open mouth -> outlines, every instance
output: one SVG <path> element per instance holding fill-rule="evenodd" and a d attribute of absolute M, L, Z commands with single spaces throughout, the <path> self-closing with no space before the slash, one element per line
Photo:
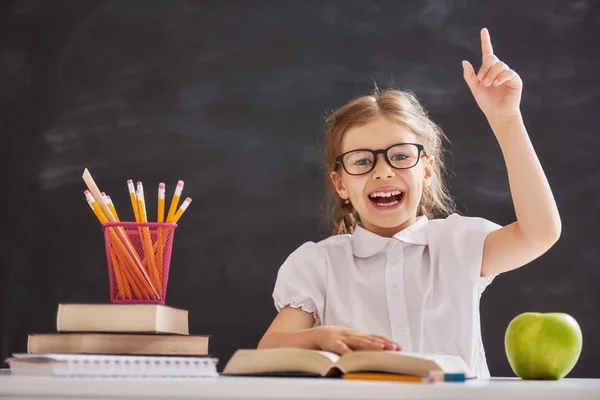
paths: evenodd
<path fill-rule="evenodd" d="M 369 199 L 376 205 L 380 207 L 389 207 L 394 206 L 400 203 L 404 196 L 404 192 L 400 191 L 393 191 L 389 192 L 375 192 L 368 195 Z"/>

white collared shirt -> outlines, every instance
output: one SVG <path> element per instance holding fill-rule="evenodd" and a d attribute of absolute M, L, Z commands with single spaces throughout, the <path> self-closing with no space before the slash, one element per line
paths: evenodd
<path fill-rule="evenodd" d="M 309 242 L 303 244 L 289 256 L 279 270 L 273 294 L 275 305 L 278 311 L 286 305 L 314 314 L 315 325 L 341 325 L 388 337 L 400 344 L 404 351 L 457 355 L 461 356 L 470 368 L 472 374 L 484 379 L 490 377 L 481 336 L 479 306 L 480 295 L 494 277 L 480 277 L 483 246 L 487 234 L 501 226 L 484 219 L 465 217 L 453 214 L 446 218 L 430 220 L 423 216 L 418 218 L 414 224 L 390 238 L 381 237 L 357 225 L 353 235 L 335 235 L 317 243 Z"/>

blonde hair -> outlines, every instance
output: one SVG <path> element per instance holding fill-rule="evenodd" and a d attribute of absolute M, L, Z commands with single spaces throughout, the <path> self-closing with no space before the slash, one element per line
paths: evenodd
<path fill-rule="evenodd" d="M 424 215 L 429 218 L 444 217 L 455 211 L 455 204 L 451 197 L 443 179 L 446 171 L 444 166 L 442 141 L 446 138 L 442 131 L 428 116 L 426 111 L 415 95 L 411 92 L 390 89 L 381 91 L 376 90 L 374 94 L 357 98 L 338 109 L 326 119 L 325 151 L 326 163 L 326 175 L 325 179 L 329 204 L 329 216 L 334 222 L 334 234 L 341 234 L 352 233 L 356 225 L 358 216 L 352 205 L 339 197 L 330 178 L 330 173 L 339 169 L 335 159 L 342 151 L 342 140 L 345 132 L 351 128 L 361 126 L 379 116 L 383 116 L 408 129 L 416 135 L 425 148 L 425 152 L 435 158 L 431 183 L 428 188 L 424 188 L 420 204 L 417 211 L 417 216 Z"/>

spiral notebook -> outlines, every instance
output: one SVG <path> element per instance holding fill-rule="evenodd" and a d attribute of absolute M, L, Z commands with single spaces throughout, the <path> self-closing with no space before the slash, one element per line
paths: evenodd
<path fill-rule="evenodd" d="M 215 377 L 219 375 L 217 371 L 217 359 L 208 357 L 135 356 L 105 355 L 57 354 L 34 354 L 16 353 L 6 360 L 10 367 L 11 373 L 18 374 L 56 376 L 119 377 Z"/>

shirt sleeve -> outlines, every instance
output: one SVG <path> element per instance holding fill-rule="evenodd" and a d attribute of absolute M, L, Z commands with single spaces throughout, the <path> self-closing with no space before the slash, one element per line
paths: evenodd
<path fill-rule="evenodd" d="M 297 308 L 312 314 L 315 320 L 315 326 L 320 326 L 324 310 L 327 269 L 327 263 L 322 250 L 314 242 L 307 242 L 294 251 L 285 261 L 279 269 L 273 293 L 274 304 L 278 312 L 286 306 Z"/>
<path fill-rule="evenodd" d="M 492 282 L 496 275 L 481 276 L 481 270 L 483 251 L 485 241 L 488 234 L 493 231 L 502 227 L 502 226 L 488 220 L 477 217 L 467 217 L 456 214 L 452 214 L 443 222 L 440 228 L 440 233 L 439 238 L 441 247 L 445 250 L 439 255 L 451 261 L 454 272 L 457 268 L 461 273 L 460 275 L 466 274 L 467 279 L 471 281 L 478 286 L 480 294 L 484 291 L 487 286 Z"/>

